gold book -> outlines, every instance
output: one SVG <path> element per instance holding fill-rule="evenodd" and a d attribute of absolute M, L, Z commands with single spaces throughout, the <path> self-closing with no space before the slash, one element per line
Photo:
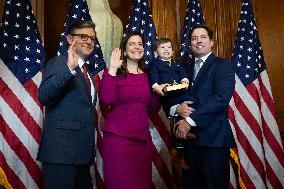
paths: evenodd
<path fill-rule="evenodd" d="M 173 93 L 187 90 L 189 86 L 189 83 L 185 82 L 183 82 L 179 84 L 175 82 L 173 83 L 175 84 L 169 85 L 163 88 L 163 92 L 167 94 L 168 93 Z"/>

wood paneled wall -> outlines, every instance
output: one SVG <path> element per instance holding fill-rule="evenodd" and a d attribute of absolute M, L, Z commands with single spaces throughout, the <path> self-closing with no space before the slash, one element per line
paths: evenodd
<path fill-rule="evenodd" d="M 44 18 L 44 43 L 46 51 L 47 58 L 50 58 L 55 55 L 58 49 L 60 40 L 60 36 L 63 31 L 64 27 L 64 24 L 71 0 L 58 0 L 60 1 L 52 0 L 45 0 L 44 3 L 44 13 L 45 11 Z"/>
<path fill-rule="evenodd" d="M 2 17 L 4 9 L 4 1 L 0 1 L 0 24 L 2 21 Z"/>
<path fill-rule="evenodd" d="M 282 132 L 284 139 L 284 73 L 284 59 L 283 61 L 284 53 L 284 26 L 283 22 L 284 18 L 284 1 L 273 0 L 267 1 L 255 1 L 255 6 L 257 22 L 260 36 L 260 40 L 263 48 L 265 61 L 266 61 L 267 68 L 271 84 L 272 90 L 277 112 L 277 121 L 280 128 Z"/>
<path fill-rule="evenodd" d="M 265 1 L 261 1 L 251 0 L 253 6 L 259 32 L 261 43 L 264 51 L 264 55 L 269 75 L 277 111 L 277 120 L 282 132 L 284 132 L 284 73 L 284 64 L 281 60 L 284 55 L 284 24 L 282 24 L 284 19 L 284 1 L 275 0 Z M 232 53 L 240 11 L 241 4 L 241 0 L 200 0 L 201 5 L 206 22 L 215 32 L 215 41 L 214 52 L 218 55 L 222 57 L 230 58 Z M 48 57 L 55 55 L 60 38 L 60 34 L 63 30 L 63 24 L 70 4 L 70 0 L 31 0 L 34 12 L 36 15 L 40 31 L 44 41 Z M 152 10 L 153 17 L 157 32 L 159 37 L 170 37 L 174 43 L 176 55 L 178 55 L 181 33 L 183 26 L 185 11 L 187 7 L 187 0 L 148 0 L 150 6 Z M 124 25 L 127 23 L 130 9 L 134 0 L 109 0 L 111 8 L 116 15 L 121 19 Z M 0 1 L 0 15 L 2 17 L 4 1 Z"/>
<path fill-rule="evenodd" d="M 158 37 L 159 38 L 163 37 L 167 37 L 171 39 L 173 42 L 175 53 L 176 51 L 175 55 L 178 56 L 178 52 L 179 46 L 177 42 L 177 40 L 178 42 L 180 37 L 180 33 L 176 31 L 181 31 L 179 30 L 181 29 L 176 27 L 180 27 L 180 21 L 179 14 L 176 13 L 179 12 L 178 2 L 180 1 L 172 0 L 149 0 L 149 4 L 152 10 L 152 14 Z"/>

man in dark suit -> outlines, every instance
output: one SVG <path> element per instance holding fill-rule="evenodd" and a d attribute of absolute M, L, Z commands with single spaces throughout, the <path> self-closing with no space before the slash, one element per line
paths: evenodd
<path fill-rule="evenodd" d="M 176 137 L 185 139 L 188 132 L 193 128 L 196 132 L 197 138 L 193 140 L 187 140 L 185 148 L 185 157 L 191 169 L 183 171 L 184 183 L 184 189 L 227 189 L 229 182 L 229 167 L 230 147 L 234 147 L 235 143 L 231 128 L 228 120 L 227 111 L 228 105 L 233 93 L 235 83 L 233 65 L 227 60 L 214 56 L 211 50 L 213 43 L 213 32 L 207 26 L 197 25 L 191 30 L 191 48 L 192 52 L 195 57 L 191 60 L 188 56 L 183 63 L 193 86 L 189 90 L 189 94 L 198 101 L 198 107 L 194 111 L 189 105 L 191 101 L 185 101 L 182 103 L 171 107 L 171 114 L 178 114 L 184 118 L 177 123 L 177 127 Z"/>
<path fill-rule="evenodd" d="M 95 129 L 93 113 L 96 101 L 95 83 L 87 69 L 84 60 L 93 52 L 95 44 L 95 25 L 90 21 L 80 21 L 69 28 L 67 39 L 69 45 L 67 57 L 62 55 L 52 58 L 47 64 L 43 75 L 43 79 L 39 88 L 39 99 L 41 104 L 45 106 L 45 119 L 43 125 L 43 131 L 37 159 L 42 162 L 44 182 L 46 189 L 84 189 L 88 187 L 88 182 L 90 178 L 89 168 L 94 158 L 94 140 Z"/>

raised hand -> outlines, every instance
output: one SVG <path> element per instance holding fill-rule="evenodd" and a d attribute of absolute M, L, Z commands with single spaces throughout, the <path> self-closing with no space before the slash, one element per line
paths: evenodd
<path fill-rule="evenodd" d="M 115 48 L 112 52 L 110 59 L 110 63 L 109 74 L 115 76 L 118 68 L 120 68 L 122 64 L 123 60 L 121 60 L 121 50 L 119 48 Z"/>
<path fill-rule="evenodd" d="M 76 40 L 74 40 L 70 46 L 69 44 L 68 53 L 68 59 L 67 64 L 70 69 L 73 70 L 78 66 L 78 63 L 79 55 L 77 54 L 75 46 Z"/>

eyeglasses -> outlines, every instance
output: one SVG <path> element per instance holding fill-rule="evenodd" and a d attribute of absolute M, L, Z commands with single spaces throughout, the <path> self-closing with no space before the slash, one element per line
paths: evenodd
<path fill-rule="evenodd" d="M 87 41 L 90 37 L 90 39 L 93 43 L 95 40 L 95 36 L 90 36 L 86 34 L 70 34 L 73 36 L 79 36 L 80 37 L 82 41 Z"/>

